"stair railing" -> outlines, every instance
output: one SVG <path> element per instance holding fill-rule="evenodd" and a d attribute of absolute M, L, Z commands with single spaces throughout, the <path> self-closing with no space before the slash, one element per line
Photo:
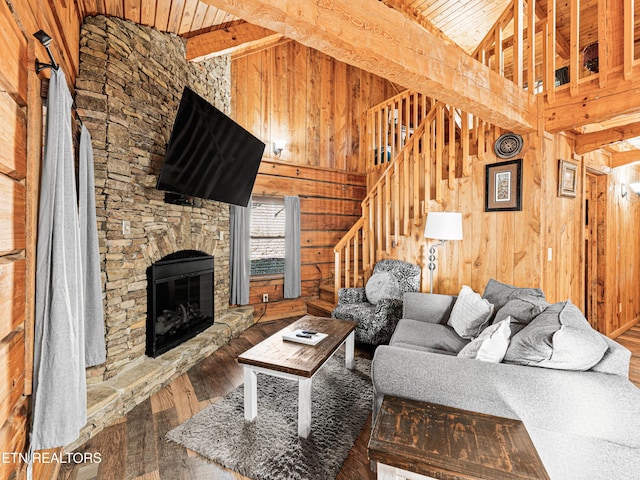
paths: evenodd
<path fill-rule="evenodd" d="M 442 204 L 445 188 L 454 189 L 457 177 L 468 176 L 471 171 L 471 162 L 473 154 L 483 158 L 485 151 L 485 133 L 489 125 L 457 108 L 435 101 L 411 136 L 404 144 L 392 162 L 386 162 L 385 168 L 362 202 L 362 216 L 334 248 L 335 262 L 334 285 L 337 299 L 337 291 L 343 287 L 364 286 L 377 260 L 388 257 L 406 236 L 410 234 L 411 228 L 422 222 L 433 203 Z"/>

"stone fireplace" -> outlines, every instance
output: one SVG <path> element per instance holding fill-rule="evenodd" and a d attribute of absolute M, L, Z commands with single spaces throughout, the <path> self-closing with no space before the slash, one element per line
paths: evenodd
<path fill-rule="evenodd" d="M 225 113 L 230 111 L 230 64 L 227 56 L 195 63 L 185 62 L 185 39 L 124 20 L 99 16 L 86 18 L 80 33 L 80 58 L 75 101 L 81 120 L 91 133 L 94 158 L 97 216 L 104 298 L 107 356 L 105 364 L 87 369 L 87 423 L 77 441 L 66 450 L 73 450 L 177 377 L 253 324 L 253 308 L 229 308 L 229 206 L 218 202 L 195 199 L 192 205 L 178 205 L 164 202 L 165 193 L 155 188 L 183 88 L 187 85 Z M 148 284 L 147 271 L 153 265 L 169 264 L 184 255 L 203 257 L 210 273 L 205 279 L 189 280 L 186 288 L 187 304 L 177 310 L 205 309 L 208 325 L 200 325 L 192 338 L 153 357 L 146 356 L 147 338 Z M 179 281 L 165 287 L 177 295 L 185 292 L 185 285 Z M 206 301 L 191 298 L 201 290 L 210 293 Z M 176 310 L 162 304 L 159 310 Z"/>
<path fill-rule="evenodd" d="M 213 301 L 215 321 L 227 313 L 229 298 L 229 206 L 218 202 L 195 199 L 193 205 L 178 205 L 164 202 L 165 193 L 155 187 L 183 89 L 186 84 L 225 113 L 230 111 L 230 61 L 226 56 L 191 64 L 185 60 L 185 39 L 124 20 L 99 16 L 86 18 L 81 30 L 79 73 L 76 82 L 76 105 L 82 120 L 91 133 L 94 153 L 97 215 L 105 296 L 107 362 L 89 370 L 88 383 L 98 383 L 114 377 L 145 357 L 147 313 L 147 268 L 175 252 L 188 250 L 199 251 L 214 258 Z"/>

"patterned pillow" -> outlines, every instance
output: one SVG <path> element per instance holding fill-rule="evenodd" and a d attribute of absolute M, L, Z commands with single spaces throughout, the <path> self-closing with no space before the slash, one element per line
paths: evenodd
<path fill-rule="evenodd" d="M 486 300 L 482 298 L 468 286 L 463 286 L 454 304 L 447 324 L 452 327 L 461 338 L 470 339 L 476 338 L 488 323 L 494 309 L 493 305 Z"/>
<path fill-rule="evenodd" d="M 397 299 L 401 298 L 401 294 L 398 282 L 394 276 L 388 272 L 385 271 L 375 274 L 370 277 L 365 287 L 367 300 L 373 304 L 377 304 L 382 298 L 392 298 Z"/>
<path fill-rule="evenodd" d="M 486 328 L 479 336 L 464 347 L 458 354 L 459 357 L 474 359 L 496 363 L 500 363 L 503 359 L 509 345 L 509 339 L 511 334 L 510 325 L 510 317 L 507 318 Z"/>

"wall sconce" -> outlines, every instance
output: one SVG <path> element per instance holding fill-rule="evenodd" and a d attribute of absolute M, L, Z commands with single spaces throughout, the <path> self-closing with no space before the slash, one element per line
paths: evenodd
<path fill-rule="evenodd" d="M 424 234 L 424 237 L 438 240 L 438 242 L 430 247 L 428 259 L 429 261 L 428 268 L 430 272 L 430 293 L 433 293 L 433 272 L 436 267 L 436 247 L 442 246 L 448 240 L 463 240 L 462 227 L 462 214 L 454 212 L 429 212 L 427 217 Z"/>
<path fill-rule="evenodd" d="M 42 30 L 39 31 L 33 34 L 33 35 L 44 47 L 50 59 L 50 63 L 49 64 L 41 62 L 36 58 L 35 65 L 35 69 L 36 73 L 40 73 L 43 69 L 50 68 L 58 70 L 59 66 L 57 64 L 54 59 L 51 51 L 49 47 L 51 43 L 52 39 L 49 35 Z"/>
<path fill-rule="evenodd" d="M 640 201 L 640 182 L 632 182 L 628 184 L 622 183 L 621 186 L 621 197 L 625 199 L 631 203 L 635 203 Z M 631 191 L 634 195 L 629 195 L 629 188 Z"/>
<path fill-rule="evenodd" d="M 275 156 L 279 158 L 282 152 L 286 145 L 286 142 L 283 140 L 275 140 L 273 143 L 273 152 Z"/>

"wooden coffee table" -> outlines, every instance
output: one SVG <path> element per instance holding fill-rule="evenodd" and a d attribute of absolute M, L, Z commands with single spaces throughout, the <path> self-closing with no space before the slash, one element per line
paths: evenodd
<path fill-rule="evenodd" d="M 416 480 L 434 479 L 443 480 L 478 480 L 482 479 L 503 480 L 549 480 L 548 475 L 522 421 L 478 413 L 446 406 L 389 396 L 385 396 L 374 426 L 368 447 L 369 459 L 377 465 L 377 480 L 393 480 L 397 479 Z"/>
<path fill-rule="evenodd" d="M 354 333 L 356 322 L 306 315 L 243 353 L 238 358 L 238 362 L 244 366 L 244 405 L 245 419 L 251 421 L 257 417 L 257 374 L 261 373 L 297 381 L 299 385 L 298 432 L 299 437 L 307 438 L 311 429 L 311 397 L 313 376 L 338 349 L 341 345 L 345 344 L 345 364 L 348 369 L 352 369 L 354 360 Z M 282 335 L 300 329 L 310 330 L 327 334 L 327 338 L 314 346 L 283 340 Z"/>

